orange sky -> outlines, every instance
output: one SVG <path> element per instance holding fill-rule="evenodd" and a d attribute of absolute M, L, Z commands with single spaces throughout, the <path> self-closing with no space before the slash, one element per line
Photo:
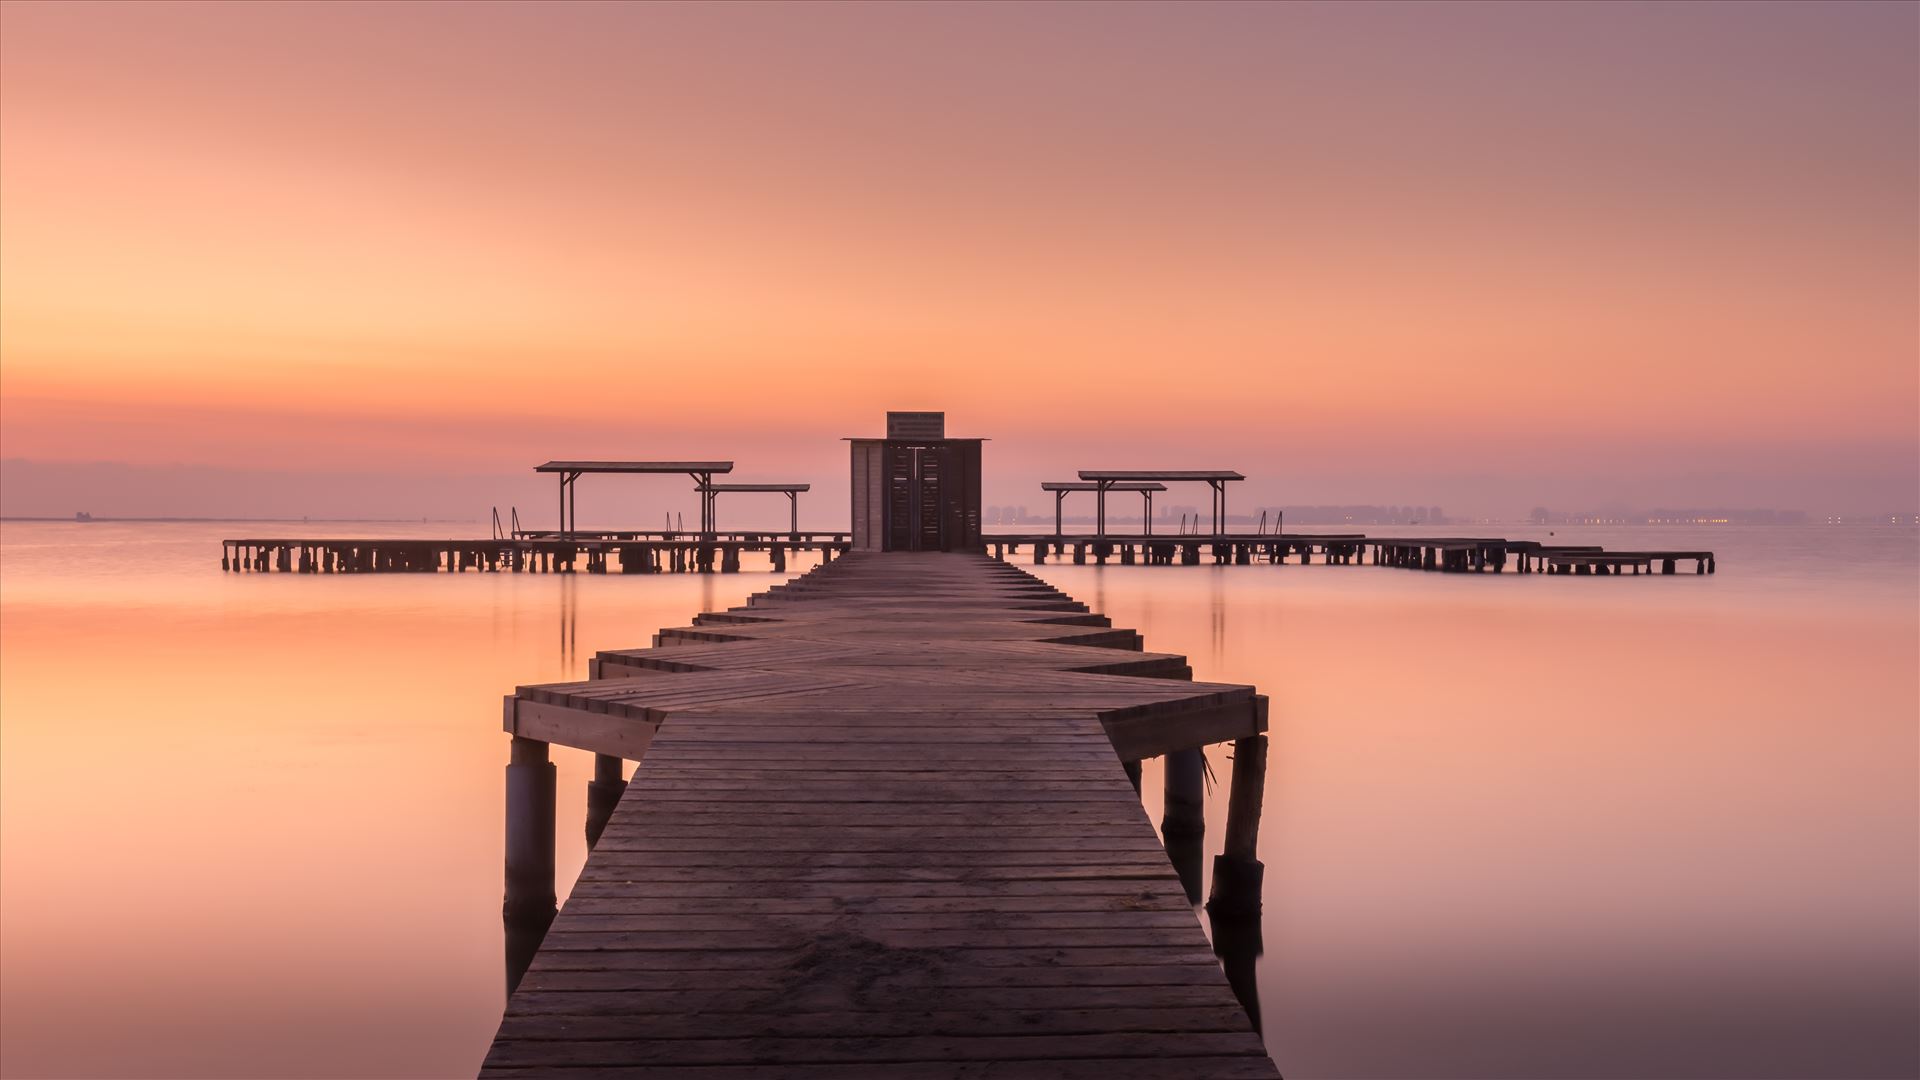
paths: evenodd
<path fill-rule="evenodd" d="M 885 408 L 947 408 L 957 433 L 992 435 L 988 499 L 1030 501 L 1030 481 L 1082 467 L 1239 466 L 1275 501 L 1447 502 L 1488 514 L 1597 498 L 1789 504 L 1820 510 L 1912 509 L 1920 455 L 1916 6 L 1150 7 L 83 6 L 6 3 L 0 31 L 0 457 L 156 467 L 203 507 L 195 466 L 380 477 L 515 476 L 548 456 L 737 457 L 744 474 L 840 481 L 839 435 L 872 432 Z M 7 513 L 71 512 L 11 501 Z"/>

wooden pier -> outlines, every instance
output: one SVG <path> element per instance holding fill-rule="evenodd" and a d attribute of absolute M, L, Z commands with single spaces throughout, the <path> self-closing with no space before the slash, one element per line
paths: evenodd
<path fill-rule="evenodd" d="M 1208 561 L 1233 565 L 1311 563 L 1316 556 L 1328 565 L 1372 565 L 1451 572 L 1500 573 L 1512 565 L 1513 572 L 1587 575 L 1674 574 L 1687 563 L 1696 574 L 1713 574 L 1717 566 L 1712 550 L 1608 551 L 1596 546 L 1563 546 L 1500 538 L 1422 537 L 1370 537 L 1364 534 L 1068 535 L 1056 534 L 990 534 L 983 539 L 994 557 L 1006 560 L 1028 548 L 1034 564 L 1043 564 L 1050 558 L 1069 558 L 1074 564 L 1118 562 L 1123 565 L 1198 565 Z"/>
<path fill-rule="evenodd" d="M 244 539 L 223 541 L 223 571 L 354 572 L 506 571 L 624 573 L 739 571 L 743 552 L 766 552 L 771 570 L 783 573 L 793 552 L 816 551 L 824 561 L 851 550 L 991 551 L 1002 561 L 1028 547 L 1036 564 L 1070 553 L 1074 562 L 1158 565 L 1235 564 L 1310 562 L 1316 554 L 1329 564 L 1372 564 L 1453 572 L 1502 572 L 1511 561 L 1517 572 L 1584 575 L 1673 574 L 1688 561 L 1697 575 L 1714 573 L 1712 551 L 1606 552 L 1600 548 L 1474 537 L 1372 537 L 1361 534 L 1239 534 L 1227 532 L 1227 486 L 1247 478 L 1236 470 L 1080 470 L 1078 482 L 1043 482 L 1057 503 L 1054 535 L 981 533 L 979 438 L 947 439 L 943 412 L 889 412 L 886 439 L 850 438 L 853 483 L 849 532 L 799 532 L 798 495 L 811 489 L 806 483 L 714 483 L 713 476 L 731 473 L 735 463 L 726 460 L 548 461 L 534 470 L 559 478 L 558 531 L 522 530 L 516 509 L 511 532 L 502 532 L 496 508 L 494 537 L 484 540 L 344 539 Z M 685 475 L 692 479 L 701 504 L 697 531 L 581 531 L 575 523 L 577 484 L 586 475 Z M 1152 535 L 1152 497 L 1170 482 L 1205 483 L 1212 495 L 1209 535 Z M 716 525 L 716 499 L 721 493 L 781 493 L 791 502 L 788 533 L 720 532 Z M 1105 532 L 1108 493 L 1140 493 L 1144 499 L 1143 536 L 1112 535 Z M 1073 491 L 1095 495 L 1097 528 L 1094 536 L 1063 536 L 1062 501 Z"/>
<path fill-rule="evenodd" d="M 1205 744 L 1234 742 L 1231 808 L 1209 908 L 1219 942 L 1258 926 L 1257 826 L 1265 763 L 1266 700 L 1244 685 L 1193 683 L 1183 657 L 1141 652 L 1141 639 L 1016 567 L 972 553 L 854 552 L 755 597 L 748 605 L 658 633 L 653 647 L 599 653 L 587 682 L 522 687 L 509 699 L 507 924 L 511 997 L 482 1075 L 842 1078 L 1278 1077 L 1233 987 L 1252 994 L 1251 960 L 1222 968 L 1196 917 L 1197 866 L 1177 872 L 1168 852 L 1198 861 Z M 586 829 L 597 841 L 564 909 L 553 912 L 554 786 L 550 742 L 599 754 Z M 1137 796 L 1139 759 L 1168 757 L 1163 849 Z M 629 784 L 619 783 L 621 758 L 641 761 Z"/>
<path fill-rule="evenodd" d="M 230 539 L 222 542 L 221 569 L 233 572 L 361 573 L 386 572 L 578 572 L 601 573 L 738 572 L 743 553 L 765 553 L 773 570 L 784 571 L 792 554 L 811 551 L 828 560 L 849 549 L 847 532 L 734 532 L 710 534 L 630 531 L 617 533 L 533 534 L 477 539 L 347 538 L 303 538 Z"/>
<path fill-rule="evenodd" d="M 364 573 L 376 572 L 574 572 L 605 573 L 738 572 L 744 553 L 764 553 L 773 572 L 786 571 L 793 555 L 810 551 L 827 561 L 851 549 L 848 532 L 722 533 L 707 536 L 673 532 L 612 531 L 574 534 L 525 532 L 509 538 L 428 540 L 401 538 L 235 539 L 222 541 L 221 569 L 233 572 Z M 1554 545 L 1498 538 L 1449 538 L 1369 537 L 1363 534 L 1067 535 L 1057 534 L 987 534 L 982 543 L 997 559 L 1010 559 L 1026 549 L 1036 565 L 1055 557 L 1079 564 L 1165 565 L 1313 563 L 1388 566 L 1449 572 L 1501 572 L 1593 575 L 1715 573 L 1716 557 L 1707 550 L 1608 551 L 1596 546 Z"/>

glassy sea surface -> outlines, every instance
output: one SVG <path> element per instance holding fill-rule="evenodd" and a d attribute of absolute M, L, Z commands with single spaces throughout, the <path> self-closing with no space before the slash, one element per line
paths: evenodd
<path fill-rule="evenodd" d="M 1266 865 L 1263 918 L 1231 948 L 1254 972 L 1264 1037 L 1287 1077 L 1876 1077 L 1920 1074 L 1920 534 L 1910 527 L 1556 528 L 1562 542 L 1717 550 L 1718 574 L 1644 577 L 1459 576 L 1364 566 L 1102 567 L 1014 560 L 1194 666 L 1195 678 L 1255 684 L 1273 703 L 1260 854 Z M 735 575 L 221 574 L 219 539 L 242 534 L 470 536 L 470 526 L 0 523 L 0 1072 L 8 1076 L 447 1076 L 473 1073 L 504 1005 L 500 913 L 504 761 L 499 699 L 516 684 L 582 678 L 595 650 L 633 646 L 782 579 L 756 564 Z M 562 889 L 582 863 L 587 754 L 557 748 Z M 1219 851 L 1231 764 L 1225 747 L 1211 756 L 1207 854 Z M 1162 792 L 1149 762 L 1142 797 L 1157 822 Z M 1510 525 L 1492 533 L 1536 539 L 1546 530 Z"/>

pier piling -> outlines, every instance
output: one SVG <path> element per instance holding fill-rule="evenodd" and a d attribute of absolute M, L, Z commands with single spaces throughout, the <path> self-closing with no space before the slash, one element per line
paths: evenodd
<path fill-rule="evenodd" d="M 517 736 L 511 740 L 511 755 L 506 774 L 505 889 L 503 920 L 507 933 L 509 993 L 514 989 L 556 912 L 555 877 L 555 827 L 556 769 L 549 759 L 549 743 Z"/>
<path fill-rule="evenodd" d="M 589 848 L 596 844 L 604 831 L 606 824 L 625 791 L 627 784 L 623 774 L 624 762 L 622 758 L 607 754 L 595 754 L 594 778 L 588 784 L 585 833 Z"/>

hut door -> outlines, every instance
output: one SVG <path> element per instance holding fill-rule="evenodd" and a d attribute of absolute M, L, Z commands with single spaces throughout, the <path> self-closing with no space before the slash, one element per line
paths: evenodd
<path fill-rule="evenodd" d="M 887 453 L 888 477 L 888 551 L 944 550 L 946 514 L 943 502 L 943 455 L 941 449 L 889 446 Z"/>
<path fill-rule="evenodd" d="M 887 487 L 887 539 L 885 550 L 913 550 L 917 534 L 915 514 L 917 510 L 915 452 L 909 447 L 890 445 L 886 447 Z"/>
<path fill-rule="evenodd" d="M 914 450 L 917 494 L 915 542 L 912 550 L 938 551 L 944 549 L 943 530 L 945 515 L 942 500 L 942 454 L 938 449 L 924 448 Z"/>

